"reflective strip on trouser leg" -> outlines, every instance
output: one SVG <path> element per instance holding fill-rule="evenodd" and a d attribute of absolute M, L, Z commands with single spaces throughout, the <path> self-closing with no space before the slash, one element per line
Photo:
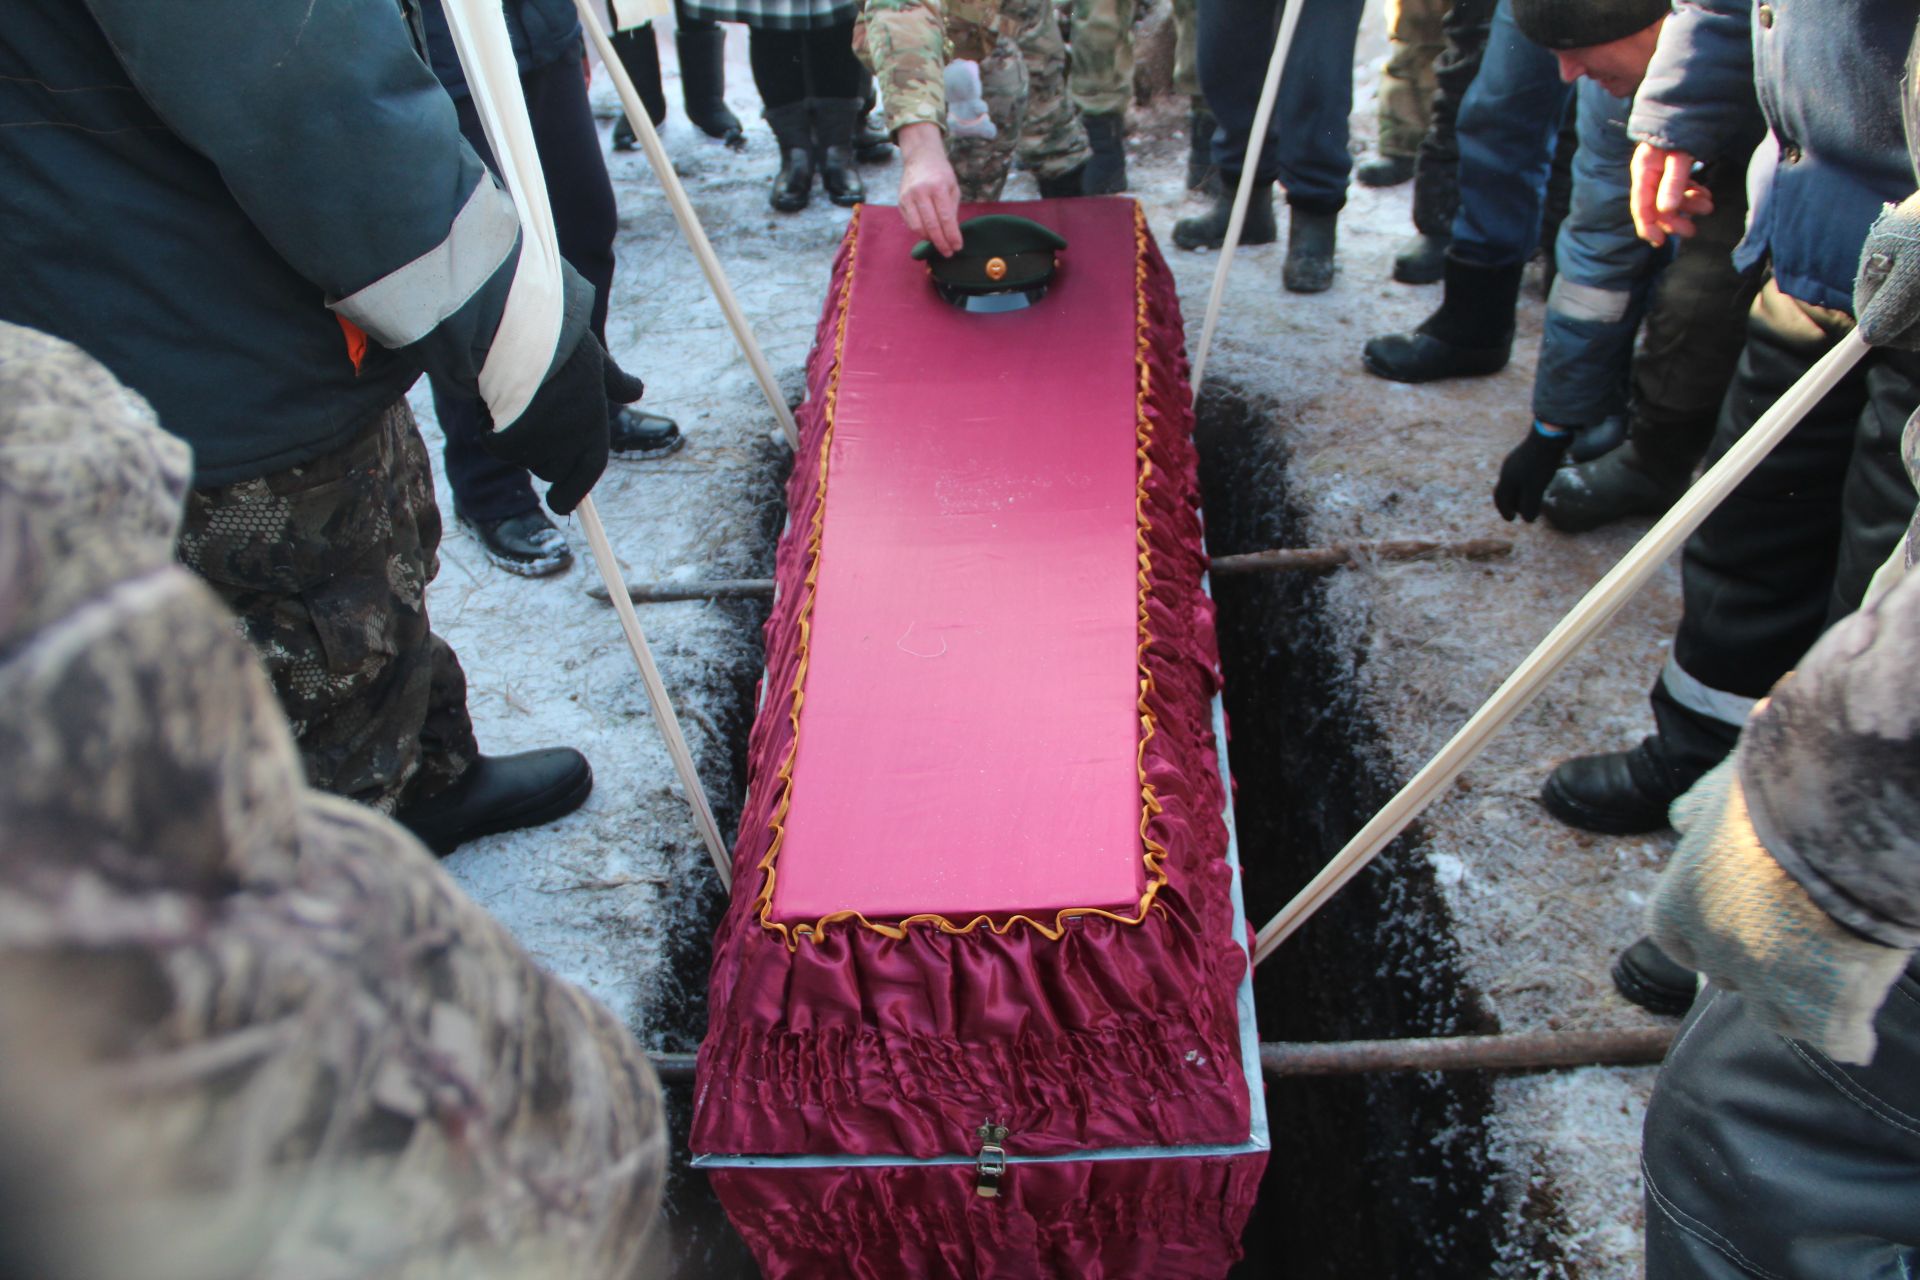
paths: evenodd
<path fill-rule="evenodd" d="M 1633 296 L 1631 291 L 1606 289 L 1574 282 L 1563 274 L 1556 277 L 1547 300 L 1547 310 L 1571 319 L 1606 324 L 1617 323 L 1624 319 Z"/>
<path fill-rule="evenodd" d="M 460 211 L 444 240 L 421 256 L 330 306 L 387 348 L 402 348 L 422 339 L 469 300 L 490 279 L 511 254 L 521 226 L 512 200 L 489 178 L 483 178 Z"/>
<path fill-rule="evenodd" d="M 1685 671 L 1674 657 L 1670 657 L 1661 675 L 1661 686 L 1677 704 L 1697 714 L 1738 728 L 1744 725 L 1759 700 L 1712 688 Z"/>

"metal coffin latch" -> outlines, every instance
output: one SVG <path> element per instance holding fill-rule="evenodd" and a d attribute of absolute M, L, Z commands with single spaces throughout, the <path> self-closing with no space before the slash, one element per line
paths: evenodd
<path fill-rule="evenodd" d="M 982 1143 L 976 1161 L 976 1194 L 983 1198 L 997 1198 L 1008 1173 L 1008 1162 L 1004 1144 L 1008 1134 L 1008 1128 L 990 1119 L 975 1131 Z"/>

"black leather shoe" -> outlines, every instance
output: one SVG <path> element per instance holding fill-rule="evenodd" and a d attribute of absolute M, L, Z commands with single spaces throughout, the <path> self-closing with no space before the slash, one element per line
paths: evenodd
<path fill-rule="evenodd" d="M 609 417 L 609 448 L 612 455 L 630 459 L 660 457 L 674 453 L 685 444 L 685 440 L 674 420 L 630 406 L 619 406 Z"/>
<path fill-rule="evenodd" d="M 507 571 L 523 577 L 543 577 L 563 572 L 572 562 L 571 550 L 564 536 L 543 511 L 536 509 L 530 512 L 495 521 L 475 521 L 462 516 L 459 521 L 479 540 L 490 561 Z"/>
<path fill-rule="evenodd" d="M 1669 805 L 1693 780 L 1680 784 L 1651 754 L 1645 741 L 1631 750 L 1577 757 L 1561 763 L 1548 778 L 1541 792 L 1541 802 L 1555 817 L 1577 828 L 1605 834 L 1641 834 L 1667 828 Z"/>
<path fill-rule="evenodd" d="M 872 120 L 869 107 L 869 114 L 863 115 L 854 137 L 855 159 L 862 164 L 875 164 L 887 162 L 894 154 L 894 146 L 890 135 L 882 124 L 877 124 Z"/>
<path fill-rule="evenodd" d="M 1450 245 L 1450 237 L 1418 235 L 1408 241 L 1396 255 L 1391 273 L 1394 280 L 1401 283 L 1418 285 L 1439 282 L 1444 276 L 1447 249 Z"/>
<path fill-rule="evenodd" d="M 1172 239 L 1182 249 L 1219 248 L 1224 244 L 1239 176 L 1222 174 L 1222 190 L 1207 213 L 1183 219 L 1175 224 Z M 1271 183 L 1258 183 L 1251 194 L 1239 241 L 1239 245 L 1260 245 L 1276 242 L 1277 234 Z"/>
<path fill-rule="evenodd" d="M 592 792 L 593 774 L 583 754 L 570 748 L 552 748 L 504 756 L 481 756 L 453 785 L 433 796 L 398 807 L 393 818 L 414 833 L 436 856 L 445 856 L 470 839 L 546 824 L 579 808 Z"/>
<path fill-rule="evenodd" d="M 1328 290 L 1334 279 L 1337 224 L 1337 215 L 1330 213 L 1312 213 L 1296 208 L 1291 210 L 1289 242 L 1282 275 L 1284 289 L 1297 293 L 1316 293 Z"/>
<path fill-rule="evenodd" d="M 1683 1016 L 1689 1011 L 1697 991 L 1699 975 L 1671 958 L 1650 937 L 1643 937 L 1619 953 L 1611 969 L 1611 977 L 1616 988 L 1625 999 L 1653 1013 L 1668 1016 Z"/>
<path fill-rule="evenodd" d="M 1399 185 L 1411 180 L 1414 174 L 1415 160 L 1414 156 L 1390 156 L 1382 155 L 1356 166 L 1354 176 L 1362 185 L 1375 188 L 1386 188 Z"/>

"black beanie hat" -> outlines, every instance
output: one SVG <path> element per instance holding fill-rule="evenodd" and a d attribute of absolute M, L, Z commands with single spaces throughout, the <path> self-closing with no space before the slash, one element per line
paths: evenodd
<path fill-rule="evenodd" d="M 1671 13 L 1671 0 L 1512 0 L 1512 14 L 1517 25 L 1526 38 L 1551 50 L 1595 47 L 1633 35 Z"/>

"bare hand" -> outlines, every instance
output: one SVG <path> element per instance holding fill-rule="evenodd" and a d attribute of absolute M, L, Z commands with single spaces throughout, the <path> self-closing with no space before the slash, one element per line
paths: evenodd
<path fill-rule="evenodd" d="M 942 256 L 950 256 L 963 246 L 958 224 L 959 186 L 946 153 L 944 136 L 934 123 L 915 123 L 901 128 L 896 139 L 904 160 L 897 204 L 909 228 L 929 241 Z"/>
<path fill-rule="evenodd" d="M 1631 162 L 1630 208 L 1638 236 L 1657 248 L 1670 236 L 1689 237 L 1696 233 L 1695 218 L 1711 214 L 1715 208 L 1709 190 L 1693 181 L 1694 156 L 1682 151 L 1662 149 L 1643 142 L 1636 149 Z"/>

